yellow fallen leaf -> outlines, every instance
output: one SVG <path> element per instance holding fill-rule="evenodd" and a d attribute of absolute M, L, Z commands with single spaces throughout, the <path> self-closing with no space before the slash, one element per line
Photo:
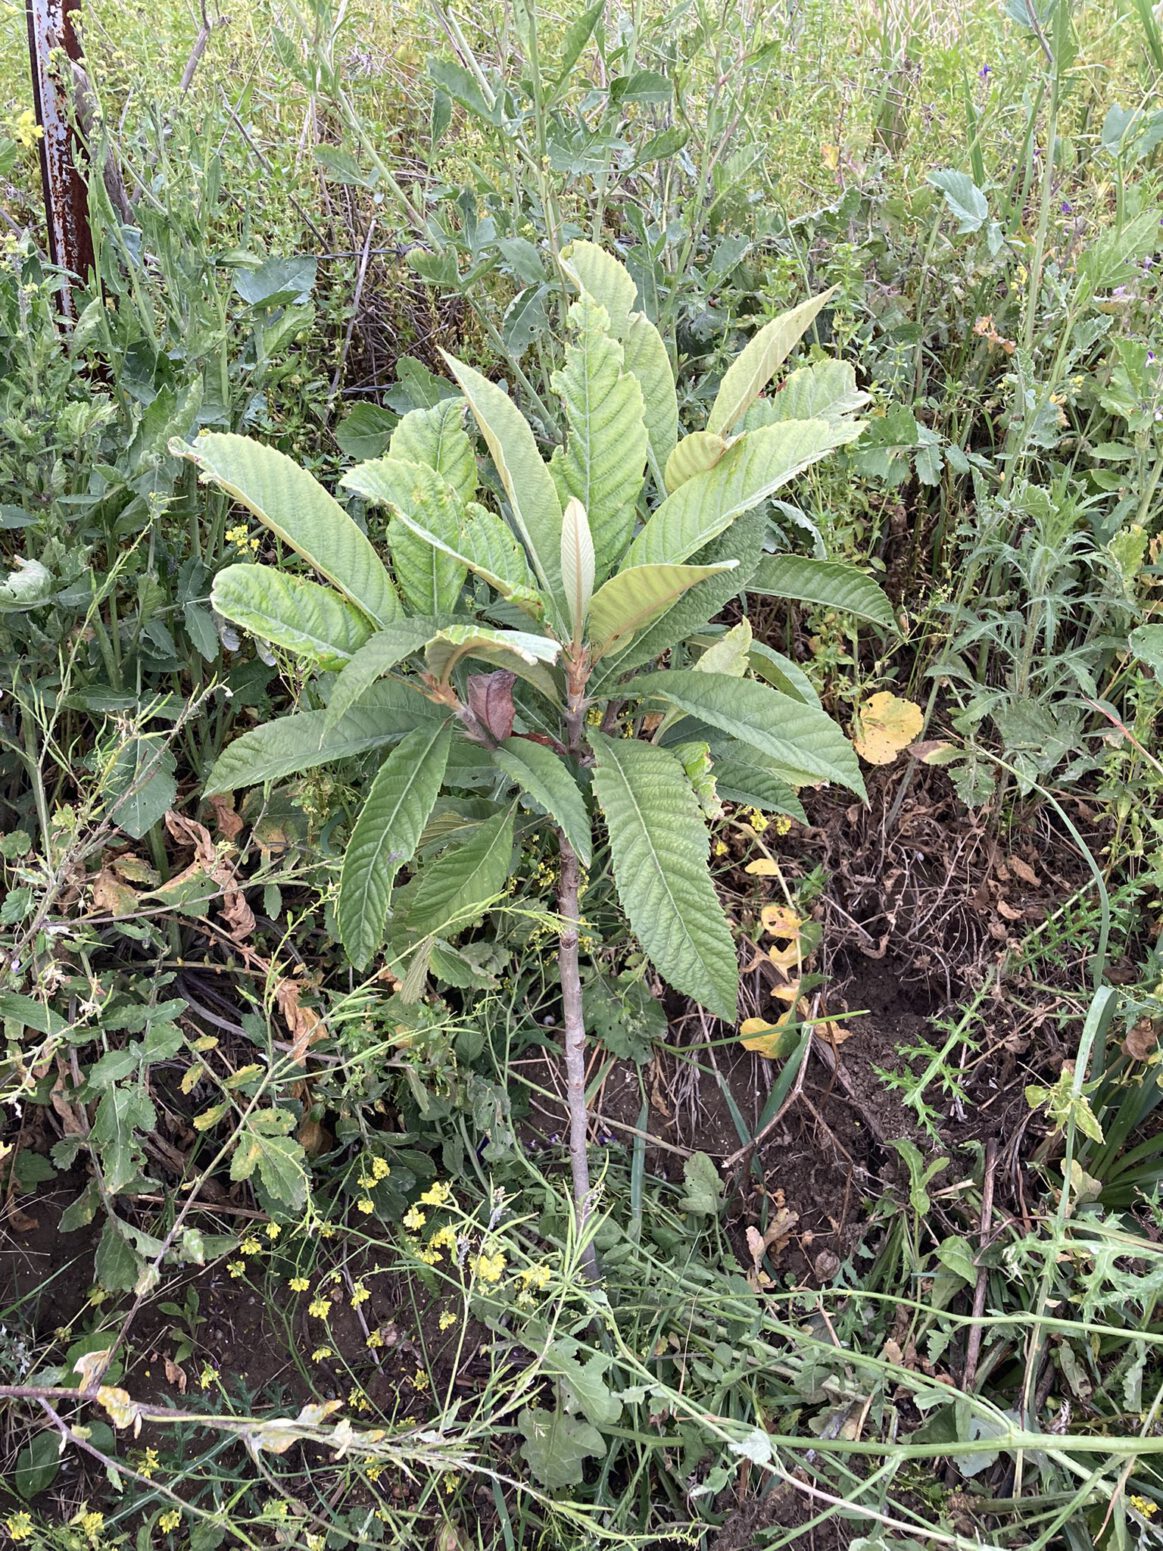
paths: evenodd
<path fill-rule="evenodd" d="M 799 1030 L 792 1026 L 796 1016 L 795 1009 L 791 1008 L 773 1024 L 761 1018 L 746 1019 L 740 1027 L 740 1041 L 744 1048 L 758 1054 L 766 1059 L 779 1059 L 789 1054 L 795 1043 Z"/>
<path fill-rule="evenodd" d="M 773 947 L 768 950 L 768 956 L 771 963 L 777 968 L 784 972 L 797 968 L 801 961 L 801 950 L 797 941 L 793 941 L 784 948 Z"/>
<path fill-rule="evenodd" d="M 796 915 L 787 905 L 771 904 L 763 907 L 761 911 L 761 920 L 764 928 L 771 936 L 793 939 L 797 937 L 803 925 L 803 919 Z"/>
<path fill-rule="evenodd" d="M 771 991 L 772 997 L 788 1004 L 795 1004 L 799 998 L 799 980 L 780 986 L 773 987 Z"/>
<path fill-rule="evenodd" d="M 780 874 L 778 866 L 774 861 L 764 858 L 748 863 L 744 870 L 748 875 L 760 877 L 776 877 Z"/>
<path fill-rule="evenodd" d="M 923 727 L 923 712 L 918 704 L 886 692 L 880 692 L 870 697 L 859 709 L 853 729 L 853 741 L 857 752 L 866 762 L 876 765 L 891 764 L 900 753 L 917 738 Z"/>

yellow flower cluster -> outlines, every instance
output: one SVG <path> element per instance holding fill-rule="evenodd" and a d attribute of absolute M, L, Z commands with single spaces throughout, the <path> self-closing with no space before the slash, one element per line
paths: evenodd
<path fill-rule="evenodd" d="M 14 118 L 9 120 L 6 126 L 13 139 L 24 148 L 33 148 L 43 137 L 44 129 L 36 123 L 34 111 L 30 108 L 26 108 Z"/>
<path fill-rule="evenodd" d="M 178 1528 L 181 1522 L 181 1512 L 177 1509 L 170 1509 L 161 1515 L 158 1520 L 158 1527 L 164 1532 L 170 1532 Z"/>
<path fill-rule="evenodd" d="M 239 524 L 225 531 L 225 539 L 240 553 L 256 553 L 260 547 L 260 540 L 256 537 L 251 537 L 246 524 Z"/>
<path fill-rule="evenodd" d="M 30 1538 L 33 1532 L 34 1526 L 30 1515 L 26 1512 L 22 1511 L 8 1518 L 5 1525 L 6 1530 L 10 1538 L 15 1542 L 20 1542 Z"/>
<path fill-rule="evenodd" d="M 492 1254 L 481 1253 L 475 1257 L 471 1264 L 472 1271 L 481 1281 L 490 1284 L 496 1284 L 500 1280 L 506 1265 L 506 1257 L 499 1251 Z"/>

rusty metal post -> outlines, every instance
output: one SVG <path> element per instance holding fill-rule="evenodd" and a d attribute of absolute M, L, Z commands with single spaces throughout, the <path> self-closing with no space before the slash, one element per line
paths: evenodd
<path fill-rule="evenodd" d="M 27 0 L 29 48 L 36 117 L 44 133 L 39 148 L 49 250 L 52 263 L 64 272 L 60 311 L 70 321 L 75 321 L 77 309 L 71 286 L 78 281 L 84 284 L 94 266 L 94 250 L 88 210 L 88 191 L 84 169 L 84 150 L 70 124 L 69 108 L 73 81 L 63 73 L 59 54 L 54 61 L 53 50 L 61 50 L 70 64 L 64 67 L 67 72 L 82 59 L 81 44 L 73 23 L 81 0 Z"/>

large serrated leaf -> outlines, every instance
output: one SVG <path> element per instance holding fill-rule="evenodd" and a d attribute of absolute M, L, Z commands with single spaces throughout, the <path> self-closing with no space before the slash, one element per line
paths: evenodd
<path fill-rule="evenodd" d="M 467 928 L 493 899 L 502 893 L 509 876 L 513 841 L 513 812 L 511 808 L 476 826 L 468 838 L 453 844 L 423 868 L 407 916 L 407 927 L 412 936 L 444 935 Z"/>
<path fill-rule="evenodd" d="M 325 741 L 342 718 L 376 681 L 406 658 L 426 645 L 440 627 L 436 620 L 411 618 L 375 634 L 354 654 L 335 680 L 325 712 L 322 736 Z"/>
<path fill-rule="evenodd" d="M 758 682 L 689 670 L 661 670 L 633 680 L 627 688 L 644 697 L 657 698 L 769 755 L 775 772 L 795 786 L 825 781 L 838 782 L 862 797 L 866 794 L 855 751 L 836 724 L 824 713 Z"/>
<path fill-rule="evenodd" d="M 678 439 L 678 406 L 674 373 L 664 341 L 656 326 L 642 313 L 636 313 L 630 319 L 623 341 L 625 370 L 637 379 L 642 393 L 650 465 L 656 487 L 661 494 L 665 491 L 665 467 Z"/>
<path fill-rule="evenodd" d="M 589 737 L 595 753 L 594 788 L 607 823 L 616 889 L 635 934 L 657 969 L 675 987 L 727 1021 L 736 1017 L 738 979 L 737 962 L 731 933 L 707 870 L 709 839 L 697 800 L 679 762 L 667 750 L 633 740 L 612 739 L 592 730 Z"/>
<path fill-rule="evenodd" d="M 579 291 L 588 296 L 605 310 L 614 339 L 622 339 L 626 332 L 630 316 L 636 305 L 637 289 L 634 281 L 623 265 L 602 247 L 587 240 L 576 240 L 561 250 L 561 262 L 567 276 Z"/>
<path fill-rule="evenodd" d="M 345 713 L 338 723 L 325 736 L 326 712 L 320 711 L 294 713 L 248 731 L 226 748 L 215 762 L 205 786 L 205 796 L 272 781 L 333 761 L 357 755 L 393 742 L 416 727 L 441 716 L 441 710 L 407 685 L 378 684 Z"/>
<path fill-rule="evenodd" d="M 337 917 L 341 941 L 352 963 L 361 971 L 382 943 L 393 884 L 399 867 L 411 860 L 438 795 L 448 761 L 451 733 L 447 725 L 420 728 L 407 735 L 386 759 L 371 786 L 348 843 L 341 872 Z"/>
<path fill-rule="evenodd" d="M 606 582 L 594 597 L 590 609 L 589 632 L 592 660 L 623 644 L 657 618 L 689 590 L 719 572 L 737 569 L 737 561 L 729 560 L 713 565 L 645 565 L 623 570 Z"/>
<path fill-rule="evenodd" d="M 738 740 L 727 740 L 715 748 L 713 766 L 717 793 L 724 799 L 754 806 L 762 811 L 786 814 L 800 822 L 806 822 L 806 814 L 792 786 L 774 771 L 768 757 Z"/>
<path fill-rule="evenodd" d="M 466 657 L 477 657 L 495 666 L 513 671 L 556 700 L 557 690 L 545 667 L 555 662 L 560 653 L 560 644 L 551 638 L 521 631 L 498 629 L 472 624 L 463 624 L 442 628 L 426 646 L 426 658 L 429 669 L 439 681 L 446 683 L 457 666 Z"/>
<path fill-rule="evenodd" d="M 305 470 L 276 449 L 247 438 L 227 433 L 203 433 L 193 445 L 172 441 L 170 451 L 193 462 L 204 480 L 217 484 L 313 566 L 319 573 L 381 628 L 402 616 L 402 608 L 387 571 L 370 542 L 336 500 Z"/>
<path fill-rule="evenodd" d="M 589 868 L 592 858 L 591 824 L 585 801 L 575 779 L 561 757 L 544 745 L 523 737 L 509 737 L 493 751 L 493 760 L 520 788 L 549 814 L 560 827 L 583 866 Z"/>
<path fill-rule="evenodd" d="M 859 426 L 818 420 L 789 421 L 742 435 L 714 467 L 688 480 L 662 502 L 631 545 L 621 566 L 682 562 L 828 452 L 859 435 Z"/>
<path fill-rule="evenodd" d="M 847 612 L 895 633 L 897 626 L 892 604 L 878 584 L 853 565 L 788 554 L 763 556 L 748 585 L 748 591 Z"/>
<path fill-rule="evenodd" d="M 506 495 L 514 527 L 525 546 L 531 566 L 545 592 L 556 602 L 558 616 L 562 616 L 560 564 L 562 509 L 553 477 L 540 455 L 530 427 L 508 395 L 473 369 L 442 351 L 467 400 L 489 450 Z"/>
<path fill-rule="evenodd" d="M 363 613 L 332 588 L 264 566 L 235 563 L 218 572 L 211 587 L 211 603 L 220 615 L 262 639 L 290 651 L 325 670 L 339 670 L 368 638 L 372 629 Z"/>
<path fill-rule="evenodd" d="M 584 1477 L 584 1463 L 587 1458 L 605 1455 L 606 1443 L 601 1433 L 588 1422 L 560 1411 L 526 1407 L 518 1415 L 517 1425 L 524 1439 L 521 1453 L 535 1478 L 549 1491 L 560 1492 L 581 1482 Z"/>
<path fill-rule="evenodd" d="M 718 571 L 684 594 L 638 636 L 615 658 L 606 659 L 608 666 L 600 666 L 590 687 L 596 692 L 609 682 L 644 664 L 651 663 L 713 619 L 745 587 L 759 560 L 767 527 L 766 513 L 760 508 L 745 515 L 728 531 L 720 535 L 694 556 L 692 563 L 715 565 L 735 558 L 739 569 Z"/>
<path fill-rule="evenodd" d="M 820 295 L 810 298 L 765 325 L 749 342 L 725 373 L 706 425 L 707 432 L 728 435 L 771 378 L 836 289 L 832 287 Z"/>
<path fill-rule="evenodd" d="M 430 407 L 416 409 L 405 414 L 393 432 L 389 446 L 390 455 L 410 462 L 425 464 L 435 470 L 454 491 L 461 506 L 474 497 L 477 486 L 477 469 L 472 444 L 463 427 L 465 405 L 462 399 L 453 396 Z"/>
<path fill-rule="evenodd" d="M 827 360 L 810 364 L 791 373 L 778 392 L 753 404 L 744 417 L 744 429 L 751 430 L 783 420 L 819 418 L 834 421 L 849 418 L 869 403 L 869 395 L 857 387 L 855 370 L 849 362 L 837 360 Z"/>
<path fill-rule="evenodd" d="M 371 502 L 386 505 L 392 513 L 388 528 L 388 541 L 397 580 L 408 604 L 419 613 L 439 617 L 455 610 L 468 568 L 452 554 L 464 520 L 461 505 L 454 489 L 431 467 L 392 456 L 362 464 L 345 474 L 340 482 Z M 421 532 L 431 535 L 438 543 L 421 536 Z"/>
<path fill-rule="evenodd" d="M 635 506 L 642 487 L 647 456 L 647 440 L 641 389 L 636 379 L 623 371 L 623 348 L 607 331 L 606 311 L 587 295 L 571 307 L 569 317 L 576 337 L 567 349 L 565 367 L 553 375 L 552 384 L 564 404 L 568 437 L 565 447 L 555 450 L 552 467 L 561 491 L 577 499 L 584 508 L 592 535 L 598 579 L 608 574 L 627 545 L 635 521 Z"/>

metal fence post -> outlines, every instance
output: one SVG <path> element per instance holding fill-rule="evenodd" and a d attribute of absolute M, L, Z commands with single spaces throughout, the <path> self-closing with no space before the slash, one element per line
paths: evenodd
<path fill-rule="evenodd" d="M 39 150 L 50 259 L 63 273 L 61 312 L 69 321 L 75 321 L 77 308 L 72 288 L 75 283 L 85 283 L 94 265 L 94 250 L 88 211 L 88 190 L 84 167 L 84 150 L 70 124 L 69 108 L 73 84 L 67 72 L 82 59 L 81 44 L 73 22 L 81 0 L 26 0 L 29 48 L 36 118 L 43 131 Z M 63 70 L 60 53 L 53 57 L 54 51 L 62 51 L 69 63 Z"/>

